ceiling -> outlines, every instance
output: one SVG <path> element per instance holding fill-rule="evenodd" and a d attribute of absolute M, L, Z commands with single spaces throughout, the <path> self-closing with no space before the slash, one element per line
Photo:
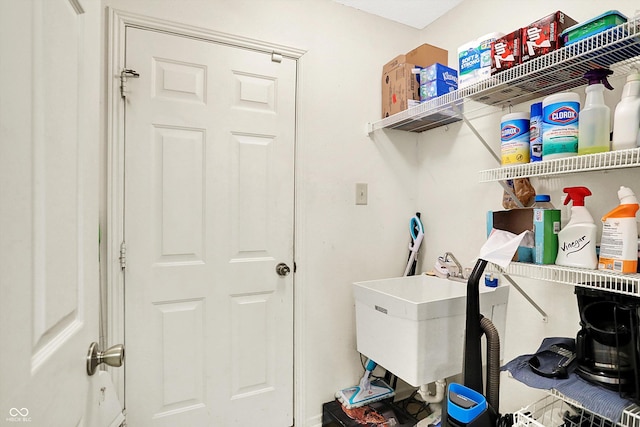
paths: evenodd
<path fill-rule="evenodd" d="M 365 12 L 407 25 L 418 29 L 422 29 L 432 22 L 463 1 L 464 0 L 334 0 L 335 2 L 361 10 Z"/>

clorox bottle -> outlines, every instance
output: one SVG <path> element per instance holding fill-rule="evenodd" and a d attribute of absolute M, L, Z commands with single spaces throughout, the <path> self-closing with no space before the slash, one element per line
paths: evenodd
<path fill-rule="evenodd" d="M 633 191 L 629 188 L 621 186 L 618 192 L 618 197 L 620 201 L 620 205 L 602 217 L 603 226 L 598 269 L 623 273 L 636 273 L 638 258 L 638 231 L 636 219 L 636 213 L 640 207 Z"/>
<path fill-rule="evenodd" d="M 544 98 L 542 104 L 542 160 L 549 160 L 573 156 L 577 155 L 578 151 L 579 118 L 580 106 L 580 97 L 577 93 L 571 92 L 561 92 Z"/>
<path fill-rule="evenodd" d="M 603 69 L 595 69 L 587 72 L 584 76 L 589 81 L 589 85 L 585 88 L 586 96 L 585 103 L 579 114 L 578 155 L 606 152 L 610 150 L 610 108 L 605 104 L 604 97 L 604 92 L 605 88 L 612 90 L 613 88 L 607 80 L 607 76 L 613 73 L 611 70 Z"/>
<path fill-rule="evenodd" d="M 568 187 L 563 189 L 567 196 L 564 202 L 565 206 L 571 201 L 573 201 L 570 220 L 566 226 L 558 233 L 558 252 L 556 260 L 557 265 L 590 269 L 596 269 L 598 265 L 596 253 L 596 227 L 593 218 L 584 205 L 584 198 L 592 194 L 588 188 L 584 187 Z"/>

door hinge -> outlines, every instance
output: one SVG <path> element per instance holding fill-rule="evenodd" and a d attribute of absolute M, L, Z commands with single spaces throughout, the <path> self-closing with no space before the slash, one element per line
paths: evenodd
<path fill-rule="evenodd" d="M 271 58 L 272 62 L 281 63 L 283 58 L 283 55 L 279 53 L 275 52 L 272 52 L 272 56 Z"/>
<path fill-rule="evenodd" d="M 138 78 L 140 77 L 139 73 L 134 70 L 130 69 L 123 69 L 120 74 L 120 91 L 122 99 L 126 98 L 126 79 L 129 78 Z"/>
<path fill-rule="evenodd" d="M 123 241 L 120 246 L 120 252 L 119 261 L 121 269 L 125 270 L 126 266 L 126 245 L 125 241 Z"/>

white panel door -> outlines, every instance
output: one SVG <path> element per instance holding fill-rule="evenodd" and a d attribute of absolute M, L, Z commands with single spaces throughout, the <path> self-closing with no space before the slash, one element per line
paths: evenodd
<path fill-rule="evenodd" d="M 141 77 L 128 79 L 125 121 L 125 206 L 124 229 L 127 257 L 125 273 L 125 327 L 127 354 L 125 381 L 127 416 L 131 426 L 292 426 L 293 384 L 293 273 L 283 277 L 276 273 L 276 264 L 285 263 L 293 270 L 293 181 L 296 62 L 285 57 L 281 63 L 273 62 L 268 54 L 152 31 L 128 28 L 126 35 L 126 67 L 139 73 Z"/>
<path fill-rule="evenodd" d="M 0 128 L 0 421 L 1 425 L 73 426 L 84 425 L 87 397 L 92 379 L 86 374 L 86 357 L 90 342 L 98 340 L 98 186 L 99 106 L 100 14 L 98 2 L 79 0 L 43 0 L 19 1 L 1 0 L 0 5 L 0 27 L 3 33 L 0 42 L 0 117 L 2 121 Z"/>

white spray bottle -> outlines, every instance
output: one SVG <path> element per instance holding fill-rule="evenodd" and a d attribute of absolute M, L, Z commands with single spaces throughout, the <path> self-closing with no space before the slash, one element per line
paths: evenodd
<path fill-rule="evenodd" d="M 564 202 L 565 206 L 571 201 L 573 201 L 569 223 L 558 233 L 558 252 L 556 260 L 557 265 L 590 269 L 596 269 L 598 264 L 596 253 L 596 232 L 597 228 L 591 215 L 588 210 L 584 207 L 584 198 L 592 194 L 588 188 L 584 187 L 569 187 L 562 189 L 567 195 Z"/>
<path fill-rule="evenodd" d="M 607 80 L 607 76 L 613 73 L 610 69 L 594 69 L 585 73 L 584 77 L 589 80 L 589 85 L 585 88 L 586 96 L 584 107 L 580 109 L 579 116 L 578 151 L 578 155 L 591 154 L 610 151 L 610 108 L 605 104 L 604 95 L 605 88 L 610 90 L 614 89 Z"/>
<path fill-rule="evenodd" d="M 616 150 L 636 148 L 640 146 L 640 74 L 636 69 L 635 72 L 627 77 L 626 85 L 624 85 L 621 99 L 615 108 L 613 128 L 612 150 Z"/>

